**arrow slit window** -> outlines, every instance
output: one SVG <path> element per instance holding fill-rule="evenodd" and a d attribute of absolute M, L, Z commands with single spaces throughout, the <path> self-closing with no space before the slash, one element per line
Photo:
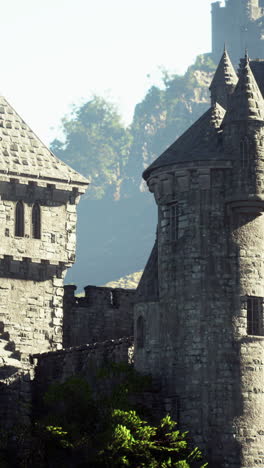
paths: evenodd
<path fill-rule="evenodd" d="M 248 297 L 247 300 L 247 331 L 248 335 L 264 336 L 263 317 L 263 298 L 261 297 Z"/>
<path fill-rule="evenodd" d="M 170 240 L 173 241 L 177 241 L 178 239 L 178 233 L 179 215 L 178 204 L 176 203 L 170 206 Z"/>
<path fill-rule="evenodd" d="M 247 139 L 246 137 L 241 140 L 240 145 L 241 164 L 241 167 L 244 168 L 248 167 L 249 163 L 249 144 L 248 137 Z"/>
<path fill-rule="evenodd" d="M 20 237 L 24 237 L 24 205 L 22 201 L 18 201 L 16 205 L 15 212 L 15 236 Z"/>
<path fill-rule="evenodd" d="M 36 203 L 33 205 L 32 212 L 32 237 L 36 239 L 40 239 L 41 237 L 41 218 L 40 207 L 38 203 Z"/>

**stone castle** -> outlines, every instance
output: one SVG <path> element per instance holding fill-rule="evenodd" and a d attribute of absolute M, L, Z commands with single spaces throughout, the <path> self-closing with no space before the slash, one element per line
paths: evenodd
<path fill-rule="evenodd" d="M 1 300 L 0 335 L 0 417 L 6 428 L 18 420 L 29 424 L 34 406 L 49 384 L 55 381 L 60 382 L 75 374 L 82 375 L 94 386 L 97 369 L 108 360 L 118 362 L 131 360 L 131 351 L 134 344 L 134 366 L 139 372 L 151 374 L 156 386 L 155 396 L 149 395 L 149 404 L 155 403 L 155 414 L 160 415 L 169 412 L 183 430 L 189 430 L 195 442 L 203 450 L 211 468 L 264 468 L 264 315 L 263 311 L 264 241 L 264 97 L 264 60 L 250 60 L 247 54 L 240 62 L 237 74 L 225 49 L 211 84 L 211 108 L 156 160 L 143 174 L 150 191 L 154 194 L 158 210 L 158 224 L 156 241 L 136 291 L 87 286 L 83 298 L 76 297 L 74 285 L 62 286 L 67 268 L 75 261 L 76 205 L 89 182 L 54 156 L 40 141 L 4 98 L 0 97 L 0 212 L 2 220 L 0 255 L 0 294 Z"/>
<path fill-rule="evenodd" d="M 155 161 L 142 174 L 155 198 L 158 208 L 158 229 L 156 242 L 138 288 L 135 309 L 135 368 L 142 372 L 148 372 L 161 383 L 161 400 L 184 429 L 189 428 L 197 443 L 205 449 L 210 466 L 220 468 L 249 468 L 264 467 L 264 319 L 263 306 L 264 284 L 264 177 L 264 61 L 249 61 L 247 55 L 241 62 L 237 76 L 225 50 L 211 85 L 212 107 Z"/>
<path fill-rule="evenodd" d="M 243 55 L 246 48 L 251 57 L 264 59 L 264 0 L 226 0 L 223 7 L 220 1 L 212 3 L 212 57 L 217 64 L 222 54 L 223 44 L 225 43 L 232 61 L 237 65 L 239 60 Z"/>
<path fill-rule="evenodd" d="M 210 87 L 212 100 L 212 107 L 151 165 L 143 174 L 158 206 L 158 224 L 156 241 L 136 292 L 91 286 L 85 287 L 85 298 L 74 297 L 75 286 L 62 286 L 64 272 L 74 259 L 75 242 L 76 204 L 88 182 L 48 151 L 5 100 L 1 97 L 1 191 L 0 210 L 2 214 L 1 273 L 1 327 L 0 408 L 1 420 L 10 425 L 18 418 L 26 422 L 30 420 L 32 407 L 51 382 L 61 382 L 74 374 L 83 375 L 94 387 L 97 368 L 107 361 L 128 361 L 134 342 L 134 365 L 139 372 L 151 374 L 153 381 L 158 385 L 154 399 L 149 395 L 150 405 L 155 401 L 155 414 L 169 412 L 179 422 L 181 429 L 190 431 L 194 440 L 203 450 L 212 468 L 264 468 L 264 321 L 263 306 L 264 244 L 263 197 L 264 151 L 264 61 L 250 61 L 248 56 L 241 60 L 238 76 L 225 49 Z"/>

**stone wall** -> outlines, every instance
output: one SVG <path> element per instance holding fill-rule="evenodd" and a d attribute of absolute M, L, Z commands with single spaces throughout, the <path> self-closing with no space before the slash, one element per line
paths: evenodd
<path fill-rule="evenodd" d="M 263 301 L 264 293 L 262 277 L 264 273 L 263 240 L 264 229 L 262 192 L 263 188 L 263 149 L 253 149 L 255 167 L 253 172 L 239 168 L 241 157 L 236 153 L 235 169 L 231 170 L 231 161 L 210 162 L 210 168 L 200 161 L 197 168 L 194 163 L 185 163 L 185 172 L 182 166 L 156 170 L 154 191 L 159 211 L 158 246 L 158 264 L 159 296 L 155 302 L 140 301 L 135 307 L 135 368 L 143 373 L 148 369 L 152 376 L 161 380 L 161 397 L 183 430 L 189 430 L 194 437 L 196 444 L 205 450 L 209 462 L 216 468 L 243 468 L 263 466 L 264 370 L 263 366 L 264 346 L 264 331 L 260 324 L 258 333 L 249 332 L 248 301 Z M 261 315 L 258 320 L 263 320 L 263 307 L 261 304 Z M 177 209 L 175 225 L 175 204 Z"/>
<path fill-rule="evenodd" d="M 41 398 L 51 383 L 62 383 L 68 378 L 75 376 L 80 376 L 86 379 L 95 393 L 100 392 L 98 376 L 98 370 L 109 363 L 130 362 L 132 358 L 131 353 L 133 342 L 133 337 L 129 337 L 116 340 L 111 340 L 104 342 L 85 345 L 74 348 L 65 349 L 50 353 L 39 354 L 33 356 L 33 360 L 35 368 L 34 393 L 35 397 L 35 403 L 37 410 L 41 405 Z M 105 388 L 106 382 L 104 378 L 102 383 L 104 386 L 103 391 L 108 390 Z M 109 380 L 109 391 L 111 388 L 111 380 Z"/>
<path fill-rule="evenodd" d="M 223 50 L 225 44 L 234 64 L 238 64 L 240 58 L 244 56 L 245 48 L 248 50 L 249 56 L 253 58 L 257 57 L 262 59 L 264 58 L 263 49 L 262 24 L 260 20 L 263 16 L 264 12 L 263 7 L 263 0 L 249 0 L 245 1 L 237 0 L 228 0 L 224 6 L 220 1 L 212 2 L 212 52 L 213 58 L 216 63 L 220 60 Z"/>
<path fill-rule="evenodd" d="M 133 302 L 135 290 L 121 289 L 113 289 L 104 287 L 88 286 L 85 289 L 85 297 L 78 298 L 73 294 L 77 286 L 71 285 L 64 286 L 64 313 L 63 336 L 63 347 L 76 346 L 83 344 L 120 338 L 133 335 Z"/>
<path fill-rule="evenodd" d="M 21 368 L 21 363 L 27 361 L 30 353 L 59 349 L 62 345 L 63 289 L 63 280 L 67 267 L 73 263 L 75 256 L 76 204 L 79 199 L 78 190 L 62 183 L 50 184 L 43 181 L 33 181 L 28 178 L 21 180 L 2 175 L 0 186 L 0 218 L 1 222 L 0 233 L 1 242 L 0 251 L 0 347 L 3 359 L 2 365 L 8 365 L 8 358 L 20 360 L 17 364 Z M 40 227 L 39 238 L 35 238 L 32 220 L 33 207 L 36 202 L 40 212 Z M 23 212 L 23 219 L 22 234 L 16 232 L 16 210 L 17 203 L 21 204 Z"/>
<path fill-rule="evenodd" d="M 0 235 L 1 240 L 0 251 L 0 259 L 4 255 L 8 255 L 12 256 L 17 260 L 23 260 L 23 258 L 29 258 L 37 262 L 41 260 L 49 261 L 54 264 L 61 262 L 68 264 L 74 263 L 75 255 L 76 229 L 76 204 L 79 199 L 76 192 L 72 192 L 65 189 L 63 185 L 48 184 L 43 182 L 23 181 L 23 183 L 19 183 L 18 179 L 11 179 L 6 181 L 2 181 L 0 185 L 0 218 L 1 222 Z M 25 223 L 24 235 L 20 237 L 15 235 L 15 215 L 16 205 L 18 201 L 23 202 Z M 32 231 L 32 207 L 36 201 L 40 208 L 41 232 L 41 239 L 34 238 Z"/>
<path fill-rule="evenodd" d="M 12 368 L 12 374 L 8 377 L 2 379 L 2 371 L 4 371 L 6 376 L 7 374 L 6 370 L 1 367 L 0 370 L 0 426 L 4 431 L 15 426 L 18 427 L 31 424 L 32 408 L 32 384 L 31 380 L 32 374 L 31 375 L 32 369 L 28 369 L 27 371 L 20 369 L 15 372 Z"/>

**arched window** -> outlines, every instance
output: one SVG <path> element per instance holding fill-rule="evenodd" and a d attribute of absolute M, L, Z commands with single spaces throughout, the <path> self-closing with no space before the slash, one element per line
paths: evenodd
<path fill-rule="evenodd" d="M 20 237 L 24 237 L 24 206 L 22 201 L 18 201 L 16 205 L 15 214 L 15 236 Z"/>
<path fill-rule="evenodd" d="M 40 211 L 40 207 L 38 203 L 36 203 L 33 205 L 32 212 L 32 237 L 36 239 L 40 239 L 41 237 L 41 226 Z"/>
<path fill-rule="evenodd" d="M 145 342 L 145 319 L 141 316 L 139 316 L 137 320 L 136 328 L 137 344 L 137 349 L 144 348 Z"/>

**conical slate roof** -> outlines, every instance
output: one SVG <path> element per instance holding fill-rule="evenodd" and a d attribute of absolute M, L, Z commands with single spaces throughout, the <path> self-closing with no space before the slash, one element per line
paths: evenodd
<path fill-rule="evenodd" d="M 225 49 L 218 66 L 213 78 L 213 79 L 209 88 L 210 90 L 214 87 L 225 86 L 233 85 L 234 86 L 238 83 L 238 78 L 235 71 L 226 49 Z"/>
<path fill-rule="evenodd" d="M 234 121 L 253 120 L 264 121 L 264 101 L 261 93 L 250 67 L 248 59 L 245 60 L 243 68 L 241 68 L 239 80 L 228 104 L 228 108 L 223 123 L 224 124 Z"/>
<path fill-rule="evenodd" d="M 146 180 L 147 179 L 151 171 L 160 167 L 171 165 L 175 163 L 195 160 L 224 159 L 219 144 L 219 140 L 218 135 L 219 129 L 225 114 L 225 110 L 217 103 L 212 107 L 203 115 L 158 158 L 144 171 L 143 176 Z"/>
<path fill-rule="evenodd" d="M 88 185 L 88 180 L 54 156 L 52 152 L 44 145 L 23 120 L 9 104 L 4 97 L 0 96 L 0 173 L 3 173 L 12 175 L 36 178 L 53 181 L 60 181 L 80 185 Z"/>

